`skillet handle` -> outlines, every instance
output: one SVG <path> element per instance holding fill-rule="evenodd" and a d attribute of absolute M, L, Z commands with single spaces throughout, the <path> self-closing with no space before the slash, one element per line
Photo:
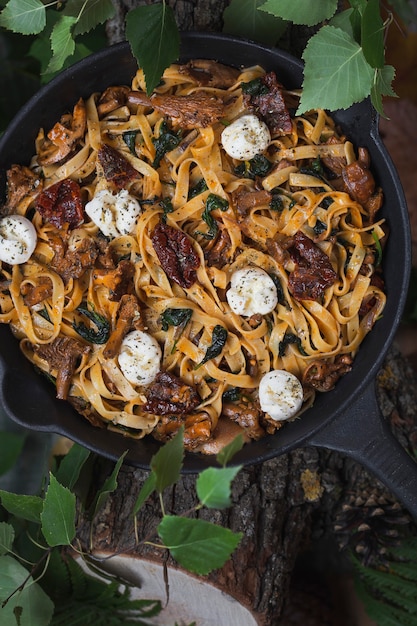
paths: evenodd
<path fill-rule="evenodd" d="M 318 447 L 322 447 L 341 452 L 353 458 L 376 476 L 398 499 L 415 519 L 417 519 L 417 463 L 395 438 L 381 412 L 377 402 L 374 383 L 353 400 L 352 404 L 346 412 L 340 414 L 332 421 L 307 439 L 307 444 Z"/>

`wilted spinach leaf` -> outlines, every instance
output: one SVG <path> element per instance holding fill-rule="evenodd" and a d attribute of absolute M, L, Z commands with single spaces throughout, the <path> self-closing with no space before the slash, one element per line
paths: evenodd
<path fill-rule="evenodd" d="M 203 177 L 200 181 L 189 190 L 188 198 L 189 200 L 193 198 L 207 190 L 208 188 L 207 184 L 204 178 Z"/>
<path fill-rule="evenodd" d="M 78 306 L 77 311 L 89 319 L 97 329 L 89 328 L 82 322 L 79 324 L 73 323 L 73 328 L 82 338 L 91 343 L 98 344 L 105 344 L 110 336 L 110 325 L 107 319 L 103 316 L 92 310 L 88 309 L 87 304 L 83 303 Z"/>
<path fill-rule="evenodd" d="M 182 138 L 182 130 L 175 132 L 169 129 L 167 124 L 164 120 L 161 124 L 159 137 L 155 138 L 153 141 L 156 151 L 154 160 L 153 164 L 152 164 L 154 168 L 158 168 L 161 160 L 165 154 L 176 147 L 180 142 Z"/>
<path fill-rule="evenodd" d="M 161 314 L 162 330 L 167 331 L 170 326 L 184 326 L 188 323 L 192 316 L 193 310 L 188 308 L 184 309 L 168 308 Z"/>
<path fill-rule="evenodd" d="M 218 231 L 218 226 L 217 222 L 211 213 L 214 209 L 219 209 L 222 211 L 226 211 L 229 205 L 227 200 L 215 194 L 210 193 L 207 198 L 204 211 L 203 210 L 202 217 L 203 221 L 208 225 L 208 231 L 206 232 L 197 231 L 197 233 L 201 235 L 210 240 L 214 239 Z"/>
<path fill-rule="evenodd" d="M 273 166 L 272 162 L 267 159 L 264 155 L 259 154 L 249 160 L 245 161 L 241 163 L 235 168 L 235 172 L 237 176 L 253 179 L 257 176 L 262 177 L 266 176 Z"/>
<path fill-rule="evenodd" d="M 139 131 L 127 131 L 123 133 L 123 139 L 126 144 L 133 155 L 136 156 L 135 145 L 136 137 Z"/>
<path fill-rule="evenodd" d="M 301 355 L 306 356 L 308 355 L 303 348 L 301 343 L 301 339 L 293 333 L 285 333 L 283 340 L 279 344 L 278 356 L 282 358 L 285 354 L 286 349 L 289 344 L 296 344 L 297 347 Z"/>
<path fill-rule="evenodd" d="M 224 327 L 220 325 L 216 325 L 213 330 L 212 337 L 212 341 L 211 345 L 207 349 L 206 353 L 202 361 L 195 367 L 197 368 L 204 364 L 210 360 L 218 356 L 221 352 L 227 340 L 228 335 L 227 331 Z"/>
<path fill-rule="evenodd" d="M 242 94 L 243 93 L 250 96 L 256 96 L 268 94 L 269 90 L 262 78 L 257 78 L 245 83 L 241 83 Z"/>

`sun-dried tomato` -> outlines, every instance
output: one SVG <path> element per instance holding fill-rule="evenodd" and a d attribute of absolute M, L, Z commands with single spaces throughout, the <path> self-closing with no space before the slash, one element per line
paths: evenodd
<path fill-rule="evenodd" d="M 121 153 L 111 146 L 103 144 L 98 152 L 98 160 L 103 169 L 106 180 L 112 183 L 119 189 L 125 188 L 128 183 L 138 177 L 139 173 Z"/>
<path fill-rule="evenodd" d="M 70 229 L 77 228 L 84 220 L 84 215 L 79 184 L 70 179 L 64 179 L 52 185 L 43 191 L 38 197 L 36 203 L 36 208 L 44 220 L 49 222 L 58 228 L 62 228 L 64 224 L 68 224 Z"/>
<path fill-rule="evenodd" d="M 188 236 L 180 230 L 161 222 L 154 229 L 151 234 L 151 238 L 154 248 L 162 267 L 168 276 L 172 280 L 184 288 L 189 288 L 196 282 L 196 271 L 200 265 L 200 260 Z"/>
<path fill-rule="evenodd" d="M 300 231 L 298 231 L 293 238 L 293 246 L 288 250 L 296 264 L 295 270 L 290 273 L 288 283 L 289 289 L 295 299 L 300 300 L 319 300 L 323 297 L 325 289 L 334 284 L 337 276 L 328 257 L 310 238 Z"/>
<path fill-rule="evenodd" d="M 193 387 L 185 383 L 179 378 L 171 373 L 162 371 L 157 374 L 155 379 L 149 387 L 147 394 L 147 401 L 143 408 L 144 411 L 159 415 L 166 415 L 170 414 L 181 415 L 187 414 L 196 408 L 200 403 L 200 397 Z"/>

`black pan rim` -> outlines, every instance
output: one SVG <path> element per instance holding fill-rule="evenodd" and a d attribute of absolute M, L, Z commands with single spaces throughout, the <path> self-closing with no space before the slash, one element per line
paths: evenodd
<path fill-rule="evenodd" d="M 405 303 L 411 260 L 411 245 L 407 211 L 404 195 L 392 162 L 382 143 L 377 130 L 377 118 L 373 113 L 368 101 L 354 106 L 347 112 L 336 112 L 334 116 L 343 124 L 346 119 L 354 119 L 354 129 L 366 120 L 364 138 L 377 159 L 378 168 L 392 187 L 392 204 L 397 203 L 400 216 L 392 246 L 399 241 L 402 248 L 396 255 L 403 268 L 400 279 L 396 284 L 391 280 L 395 294 L 388 294 L 387 308 L 383 319 L 378 322 L 372 332 L 365 340 L 366 350 L 359 350 L 353 371 L 341 380 L 332 394 L 331 411 L 325 411 L 329 402 L 320 398 L 318 405 L 323 414 L 311 424 L 306 415 L 285 427 L 275 435 L 247 445 L 235 458 L 236 463 L 250 464 L 264 461 L 300 445 L 340 414 L 347 412 L 353 395 L 359 394 L 373 382 L 396 332 Z M 56 400 L 58 414 L 65 413 L 63 418 L 51 424 L 45 419 L 33 422 L 33 411 L 29 410 L 30 418 L 23 416 L 12 406 L 11 399 L 20 411 L 22 398 L 10 398 L 10 385 L 19 380 L 22 362 L 3 358 L 0 346 L 1 380 L 0 399 L 10 417 L 25 427 L 54 432 L 67 436 L 98 453 L 113 459 L 119 458 L 126 448 L 130 449 L 126 459 L 128 463 L 145 469 L 149 467 L 150 455 L 158 449 L 158 444 L 150 441 L 145 455 L 140 452 L 143 442 L 135 442 L 116 434 L 98 430 L 76 414 L 72 416 Z M 188 32 L 181 35 L 181 57 L 204 56 L 206 49 L 208 58 L 228 56 L 232 65 L 231 53 L 256 59 L 267 57 L 270 63 L 297 69 L 298 83 L 302 72 L 302 62 L 284 51 L 267 47 L 249 40 L 217 33 L 198 33 Z M 0 169 L 4 169 L 3 155 L 24 120 L 52 94 L 87 71 L 96 72 L 101 65 L 118 57 L 131 57 L 130 47 L 125 41 L 90 56 L 64 71 L 35 95 L 14 118 L 0 141 Z M 214 463 L 214 458 L 192 453 L 186 453 L 184 471 L 193 472 Z M 0 337 L 6 337 L 5 332 L 11 332 L 3 325 L 0 329 Z M 51 390 L 47 389 L 45 395 L 53 401 Z M 191 51 L 197 49 L 200 54 L 191 56 Z M 8 342 L 4 338 L 0 345 Z M 345 387 L 352 390 L 345 393 Z"/>

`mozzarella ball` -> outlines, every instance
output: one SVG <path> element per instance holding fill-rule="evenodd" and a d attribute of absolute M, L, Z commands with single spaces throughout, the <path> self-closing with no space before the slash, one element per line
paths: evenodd
<path fill-rule="evenodd" d="M 90 218 L 100 229 L 106 237 L 115 238 L 122 235 L 133 234 L 137 221 L 137 219 L 141 212 L 141 207 L 138 201 L 125 190 L 122 190 L 115 194 L 105 189 L 98 192 L 85 206 L 85 211 Z"/>
<path fill-rule="evenodd" d="M 265 374 L 260 381 L 259 390 L 259 399 L 262 410 L 270 416 L 273 420 L 278 421 L 286 420 L 297 414 L 301 407 L 303 402 L 303 389 L 301 383 L 297 377 L 291 373 L 284 370 L 274 370 Z"/>
<path fill-rule="evenodd" d="M 0 261 L 13 265 L 17 265 L 27 262 L 36 248 L 37 240 L 37 235 L 35 227 L 30 220 L 20 215 L 12 215 L 1 218 L 0 222 Z"/>
<path fill-rule="evenodd" d="M 270 132 L 266 124 L 253 114 L 246 114 L 234 121 L 222 131 L 221 140 L 224 149 L 229 156 L 238 160 L 249 160 L 266 150 L 271 140 Z"/>
<path fill-rule="evenodd" d="M 231 277 L 230 286 L 226 293 L 226 297 L 230 307 L 233 312 L 239 315 L 246 316 L 250 316 L 254 314 L 260 314 L 265 315 L 273 311 L 277 305 L 278 301 L 277 289 L 272 279 L 267 272 L 260 268 L 255 266 L 248 266 L 234 272 Z"/>
<path fill-rule="evenodd" d="M 149 384 L 153 381 L 160 369 L 160 363 L 162 356 L 162 351 L 156 339 L 146 332 L 136 330 L 127 334 L 122 343 L 118 357 L 118 363 L 126 379 L 134 385 L 145 385 Z"/>

